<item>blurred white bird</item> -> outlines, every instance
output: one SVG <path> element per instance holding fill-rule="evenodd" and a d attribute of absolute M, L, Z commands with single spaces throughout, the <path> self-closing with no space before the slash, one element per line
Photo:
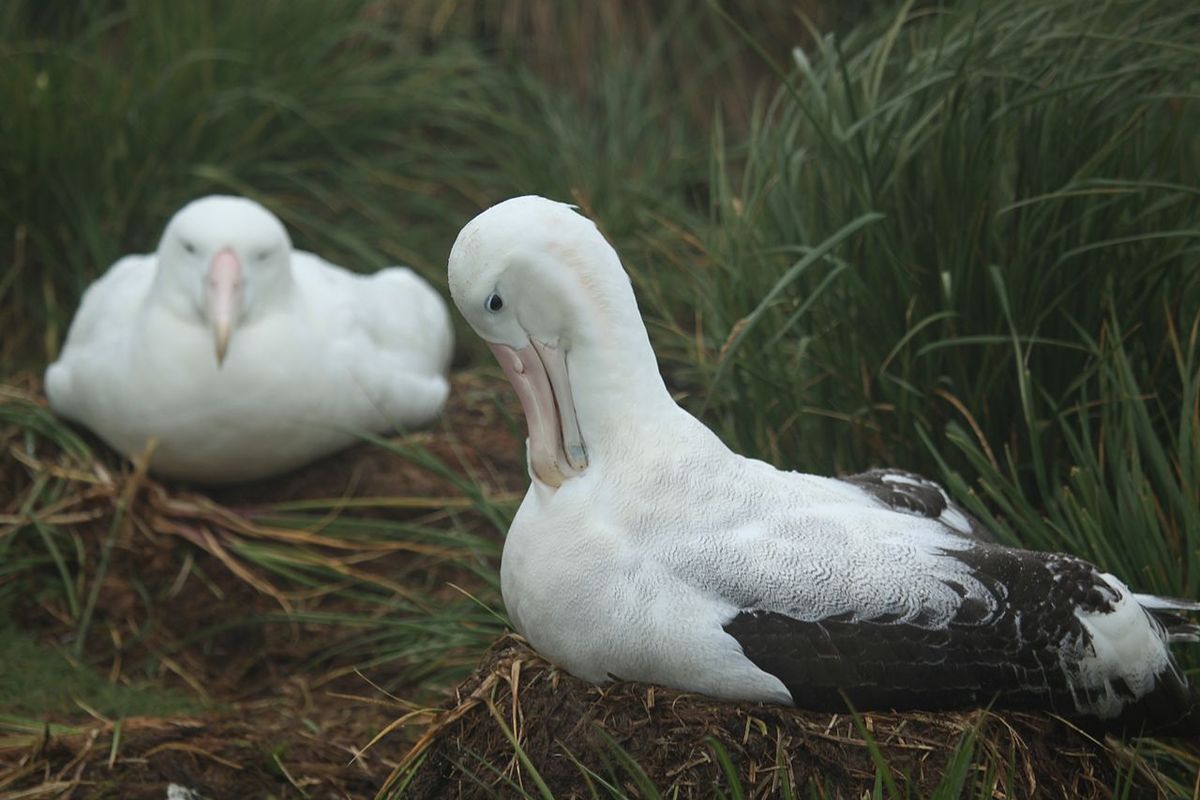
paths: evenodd
<path fill-rule="evenodd" d="M 407 268 L 389 268 L 368 276 L 357 275 L 293 247 L 282 223 L 258 203 L 241 197 L 209 196 L 190 202 L 170 220 L 155 254 L 124 256 L 86 291 L 59 359 L 47 369 L 44 384 L 53 410 L 85 425 L 126 456 L 138 455 L 156 438 L 150 469 L 161 475 L 207 483 L 237 483 L 278 474 L 351 444 L 359 433 L 417 426 L 437 416 L 449 392 L 445 374 L 453 350 L 453 332 L 445 302 L 429 284 Z"/>

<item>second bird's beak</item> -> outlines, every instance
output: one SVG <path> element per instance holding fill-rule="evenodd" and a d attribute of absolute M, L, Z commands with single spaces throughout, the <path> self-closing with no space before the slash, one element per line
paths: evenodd
<path fill-rule="evenodd" d="M 206 279 L 206 295 L 209 318 L 214 330 L 218 366 L 222 365 L 227 352 L 234 322 L 240 304 L 241 292 L 241 263 L 231 248 L 224 248 L 213 257 Z"/>

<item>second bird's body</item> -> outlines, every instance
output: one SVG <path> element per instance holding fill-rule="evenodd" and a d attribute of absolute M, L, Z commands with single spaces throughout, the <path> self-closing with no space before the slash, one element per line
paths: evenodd
<path fill-rule="evenodd" d="M 449 390 L 444 375 L 454 342 L 445 303 L 426 282 L 406 268 L 385 269 L 373 275 L 356 275 L 306 252 L 292 250 L 282 226 L 260 206 L 239 198 L 206 198 L 184 209 L 169 226 L 157 254 L 124 257 L 86 291 L 59 360 L 46 371 L 46 387 L 53 409 L 90 427 L 116 449 L 133 458 L 156 439 L 151 467 L 157 474 L 209 483 L 232 483 L 270 476 L 291 469 L 354 442 L 357 434 L 420 425 L 437 415 Z"/>

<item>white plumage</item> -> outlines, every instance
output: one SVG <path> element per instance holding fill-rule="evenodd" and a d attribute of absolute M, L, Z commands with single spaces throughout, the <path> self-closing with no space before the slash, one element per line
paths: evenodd
<path fill-rule="evenodd" d="M 1196 702 L 1171 659 L 1167 643 L 1195 633 L 1177 614 L 1197 604 L 1163 599 L 1143 605 L 1120 581 L 1073 557 L 1000 547 L 934 483 L 906 473 L 879 470 L 841 480 L 783 471 L 733 453 L 707 428 L 675 403 L 663 383 L 631 287 L 617 256 L 592 223 L 565 206 L 535 196 L 508 200 L 479 215 L 462 230 L 449 258 L 451 295 L 470 324 L 491 346 L 522 401 L 529 426 L 530 488 L 509 530 L 502 561 L 502 590 L 512 622 L 540 652 L 578 676 L 597 682 L 617 678 L 647 681 L 721 697 L 839 708 L 845 696 L 861 707 L 945 707 L 989 704 L 1044 708 L 1107 722 L 1171 726 Z"/>
<path fill-rule="evenodd" d="M 433 288 L 408 268 L 390 268 L 368 276 L 357 275 L 293 247 L 282 223 L 262 206 L 245 198 L 212 196 L 189 203 L 170 220 L 155 254 L 123 257 L 86 291 L 59 359 L 46 370 L 46 390 L 53 410 L 90 428 L 124 455 L 135 456 L 157 439 L 150 468 L 161 475 L 210 483 L 232 483 L 270 476 L 301 465 L 354 442 L 357 434 L 420 425 L 437 416 L 449 392 L 445 375 L 454 343 L 446 304 Z"/>

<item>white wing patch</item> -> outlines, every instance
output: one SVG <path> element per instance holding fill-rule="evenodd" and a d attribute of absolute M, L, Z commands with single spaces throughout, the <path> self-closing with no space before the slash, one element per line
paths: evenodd
<path fill-rule="evenodd" d="M 1071 685 L 1078 710 L 1092 713 L 1101 718 L 1114 718 L 1119 716 L 1129 702 L 1130 692 L 1136 698 L 1143 697 L 1153 689 L 1158 676 L 1167 670 L 1174 670 L 1163 632 L 1124 584 L 1112 574 L 1101 574 L 1114 593 L 1113 610 L 1109 612 L 1089 612 L 1077 608 L 1075 615 L 1091 638 L 1090 646 L 1069 665 L 1064 657 L 1063 664 L 1064 672 L 1079 682 Z M 1064 656 L 1079 649 L 1080 643 L 1073 647 L 1063 647 Z M 1123 692 L 1118 689 L 1118 681 L 1128 688 Z"/>

